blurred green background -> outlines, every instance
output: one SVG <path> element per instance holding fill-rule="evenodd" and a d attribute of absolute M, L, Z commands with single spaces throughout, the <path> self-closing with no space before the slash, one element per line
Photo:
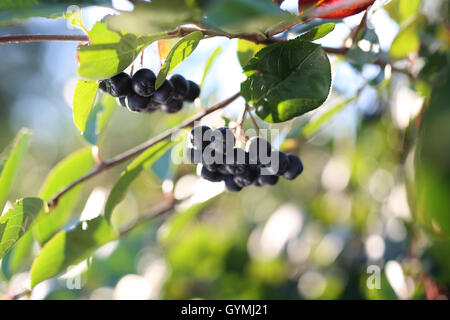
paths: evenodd
<path fill-rule="evenodd" d="M 239 193 L 224 192 L 191 206 L 181 206 L 166 218 L 144 224 L 119 241 L 108 243 L 64 277 L 50 279 L 38 285 L 31 294 L 32 299 L 350 299 L 448 299 L 450 279 L 450 99 L 448 46 L 450 41 L 448 1 L 428 0 L 418 1 L 394 0 L 381 9 L 381 2 L 369 16 L 370 42 L 380 49 L 377 55 L 393 60 L 396 68 L 378 66 L 367 51 L 362 53 L 355 47 L 346 57 L 330 56 L 333 69 L 333 91 L 326 104 L 316 111 L 289 122 L 271 126 L 259 120 L 261 128 L 275 128 L 281 131 L 280 149 L 299 154 L 305 166 L 304 174 L 294 181 L 281 180 L 275 187 L 247 188 Z M 5 150 L 20 129 L 26 126 L 34 132 L 30 148 L 9 200 L 36 195 L 49 171 L 68 154 L 89 145 L 73 126 L 71 102 L 76 80 L 76 43 L 0 44 L 0 148 Z M 169 152 L 133 183 L 125 199 L 114 212 L 113 223 L 121 228 L 164 199 L 163 189 L 183 193 L 207 194 L 213 188 L 196 178 L 194 165 L 174 165 Z M 219 45 L 223 48 L 202 88 L 201 103 L 207 107 L 238 91 L 242 77 L 236 53 L 237 41 L 219 38 L 203 41 L 195 52 L 174 71 L 199 83 L 208 57 Z M 156 113 L 151 115 L 133 114 L 120 107 L 116 109 L 100 143 L 101 155 L 107 159 L 175 125 L 196 112 L 192 105 L 175 115 Z M 68 228 L 79 220 L 80 214 L 99 214 L 107 194 L 126 165 L 120 165 L 87 182 Z M 24 24 L 1 28 L 0 35 L 26 33 L 63 34 L 81 34 L 81 30 L 69 28 L 65 20 L 34 18 Z M 28 285 L 30 263 L 39 250 L 36 245 L 30 257 L 13 274 L 3 258 L 0 279 L 0 294 L 15 294 Z M 361 14 L 338 23 L 334 31 L 319 42 L 325 45 L 340 47 L 361 18 Z M 235 121 L 244 102 L 239 99 L 223 112 L 209 117 L 204 123 L 219 127 L 227 120 Z M 109 10 L 94 7 L 84 10 L 83 17 L 88 29 Z M 158 69 L 157 47 L 153 45 L 145 50 L 144 66 Z M 394 71 L 409 68 L 413 77 Z M 372 288 L 373 278 L 379 276 L 379 288 Z M 125 1 L 113 1 L 116 6 L 126 6 Z M 252 122 L 247 119 L 243 127 L 252 128 Z"/>

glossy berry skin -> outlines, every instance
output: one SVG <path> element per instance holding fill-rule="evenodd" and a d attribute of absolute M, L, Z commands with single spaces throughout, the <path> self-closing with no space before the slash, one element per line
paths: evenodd
<path fill-rule="evenodd" d="M 211 135 L 212 131 L 210 127 L 202 125 L 200 125 L 193 128 L 190 133 L 189 138 L 190 143 L 195 147 L 200 149 L 203 150 L 210 144 Z"/>
<path fill-rule="evenodd" d="M 259 185 L 274 185 L 278 182 L 279 178 L 278 176 L 274 175 L 260 175 L 257 179 Z"/>
<path fill-rule="evenodd" d="M 101 80 L 99 83 L 99 89 L 104 92 L 107 93 L 109 93 L 109 91 L 107 87 L 107 80 Z"/>
<path fill-rule="evenodd" d="M 242 189 L 242 187 L 238 186 L 235 182 L 233 178 L 234 177 L 229 175 L 225 177 L 224 182 L 225 180 L 225 185 L 228 191 L 237 192 L 241 191 Z"/>
<path fill-rule="evenodd" d="M 185 156 L 188 162 L 192 164 L 196 164 L 201 163 L 201 153 L 198 149 L 191 147 L 187 147 L 186 149 Z"/>
<path fill-rule="evenodd" d="M 127 96 L 126 101 L 127 106 L 130 111 L 137 112 L 141 112 L 145 111 L 147 107 L 149 102 L 149 98 L 147 97 L 143 97 L 135 93 L 132 93 Z"/>
<path fill-rule="evenodd" d="M 172 97 L 174 91 L 174 87 L 172 83 L 168 80 L 166 79 L 160 87 L 153 93 L 152 98 L 155 101 L 161 104 L 164 104 L 168 102 Z"/>
<path fill-rule="evenodd" d="M 288 180 L 292 180 L 294 179 L 303 172 L 303 165 L 301 160 L 297 155 L 293 154 L 288 154 L 287 156 L 289 160 L 289 167 L 287 171 L 282 176 Z"/>
<path fill-rule="evenodd" d="M 258 176 L 257 172 L 254 170 L 250 168 L 241 174 L 239 174 L 234 176 L 234 182 L 240 187 L 245 187 L 251 185 Z"/>
<path fill-rule="evenodd" d="M 265 139 L 261 137 L 253 137 L 248 141 L 247 146 L 247 151 L 249 155 L 249 160 L 251 164 L 262 164 L 267 165 L 270 161 L 272 145 Z"/>
<path fill-rule="evenodd" d="M 180 111 L 183 107 L 183 102 L 182 100 L 172 99 L 170 101 L 165 104 L 161 105 L 161 110 L 167 113 L 176 113 Z"/>
<path fill-rule="evenodd" d="M 123 97 L 127 95 L 132 92 L 131 85 L 131 79 L 129 75 L 124 72 L 121 72 L 113 77 L 107 80 L 106 79 L 106 84 L 105 84 L 109 94 L 110 94 L 114 97 Z"/>
<path fill-rule="evenodd" d="M 147 103 L 147 107 L 146 111 L 148 112 L 152 112 L 157 110 L 161 108 L 161 104 L 155 101 L 151 98 L 150 97 L 148 104 Z"/>
<path fill-rule="evenodd" d="M 233 133 L 229 128 L 225 127 L 221 127 L 214 130 L 213 131 L 211 135 L 211 142 L 210 146 L 217 152 L 225 154 L 228 151 L 234 150 L 233 149 L 235 142 L 235 137 Z"/>
<path fill-rule="evenodd" d="M 228 156 L 227 154 L 225 167 L 228 173 L 232 175 L 236 175 L 243 174 L 247 169 L 248 171 L 248 155 L 243 148 L 235 148 L 234 147 L 232 155 L 231 153 L 231 160 L 229 154 Z"/>
<path fill-rule="evenodd" d="M 178 74 L 174 74 L 170 79 L 171 83 L 173 84 L 174 88 L 173 98 L 175 99 L 182 100 L 186 97 L 187 93 L 188 93 L 189 85 L 188 81 L 182 76 Z"/>
<path fill-rule="evenodd" d="M 271 175 L 275 175 L 280 176 L 284 174 L 289 168 L 289 161 L 288 156 L 284 153 L 280 151 L 272 151 L 271 156 L 271 163 L 265 166 L 268 170 Z"/>
<path fill-rule="evenodd" d="M 119 97 L 121 98 L 117 98 L 118 103 L 123 107 L 127 107 L 126 101 L 126 97 Z"/>
<path fill-rule="evenodd" d="M 204 167 L 202 167 L 201 173 L 201 177 L 205 179 L 206 180 L 213 182 L 218 182 L 223 181 L 225 177 L 221 174 L 218 172 L 212 172 L 208 170 Z"/>
<path fill-rule="evenodd" d="M 148 69 L 144 68 L 137 71 L 133 76 L 131 80 L 134 92 L 141 96 L 148 97 L 152 95 L 155 91 L 155 83 L 156 77 L 154 73 Z"/>
<path fill-rule="evenodd" d="M 194 82 L 189 80 L 188 83 L 188 90 L 184 98 L 185 101 L 192 102 L 200 95 L 200 87 Z"/>

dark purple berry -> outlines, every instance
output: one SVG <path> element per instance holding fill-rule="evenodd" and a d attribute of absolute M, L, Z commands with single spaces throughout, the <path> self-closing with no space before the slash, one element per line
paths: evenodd
<path fill-rule="evenodd" d="M 127 107 L 126 102 L 126 97 L 119 97 L 121 98 L 117 98 L 118 103 L 122 106 L 125 107 Z"/>
<path fill-rule="evenodd" d="M 155 101 L 151 98 L 150 98 L 149 102 L 148 102 L 146 111 L 148 112 L 152 112 L 157 110 L 160 109 L 161 105 L 161 104 Z"/>
<path fill-rule="evenodd" d="M 191 131 L 189 138 L 192 145 L 195 147 L 203 150 L 210 144 L 211 136 L 212 131 L 210 127 L 202 125 L 194 127 Z"/>
<path fill-rule="evenodd" d="M 189 80 L 188 83 L 188 90 L 186 95 L 184 98 L 185 101 L 192 102 L 200 95 L 200 87 L 194 82 Z"/>
<path fill-rule="evenodd" d="M 191 147 L 187 147 L 186 150 L 186 157 L 189 163 L 194 164 L 198 164 L 202 162 L 202 152 L 199 150 L 195 148 Z"/>
<path fill-rule="evenodd" d="M 105 84 L 108 91 L 113 97 L 123 97 L 131 93 L 132 91 L 131 83 L 131 79 L 129 75 L 124 72 L 121 72 L 113 77 L 107 80 L 106 79 L 106 84 Z"/>
<path fill-rule="evenodd" d="M 183 100 L 187 94 L 188 93 L 189 85 L 188 81 L 182 76 L 178 74 L 174 74 L 170 79 L 170 80 L 174 87 L 174 91 L 173 96 L 174 99 Z"/>
<path fill-rule="evenodd" d="M 244 173 L 248 168 L 248 155 L 243 148 L 234 148 L 232 153 L 226 156 L 226 163 L 225 167 L 229 174 L 234 175 L 236 175 Z"/>
<path fill-rule="evenodd" d="M 289 166 L 289 161 L 288 156 L 284 153 L 280 151 L 273 151 L 271 154 L 270 164 L 264 166 L 266 167 L 266 168 L 271 175 L 275 175 L 280 176 L 282 175 L 288 170 Z"/>
<path fill-rule="evenodd" d="M 288 180 L 292 180 L 294 179 L 303 172 L 303 165 L 301 160 L 297 155 L 293 154 L 288 154 L 287 156 L 289 160 L 289 166 L 288 170 L 282 175 Z"/>
<path fill-rule="evenodd" d="M 257 179 L 258 184 L 261 185 L 274 185 L 278 182 L 279 178 L 278 176 L 274 175 L 260 175 Z"/>
<path fill-rule="evenodd" d="M 213 131 L 211 135 L 211 147 L 216 151 L 225 154 L 228 152 L 226 151 L 232 151 L 235 143 L 235 137 L 233 133 L 229 128 L 225 127 L 221 127 L 214 130 Z"/>
<path fill-rule="evenodd" d="M 142 96 L 147 97 L 151 96 L 155 91 L 155 83 L 156 77 L 154 73 L 150 70 L 145 68 L 139 70 L 133 75 L 132 80 L 132 87 L 135 93 Z"/>
<path fill-rule="evenodd" d="M 247 151 L 249 155 L 249 159 L 251 164 L 262 164 L 266 165 L 270 162 L 271 152 L 271 144 L 265 139 L 261 137 L 252 137 L 247 144 Z"/>
<path fill-rule="evenodd" d="M 238 175 L 234 176 L 234 181 L 237 185 L 241 187 L 245 187 L 251 185 L 258 176 L 257 172 L 251 168 L 249 168 L 249 169 Z"/>
<path fill-rule="evenodd" d="M 129 110 L 135 112 L 142 112 L 146 109 L 149 102 L 149 98 L 141 96 L 133 92 L 128 95 L 126 99 L 126 103 Z"/>
<path fill-rule="evenodd" d="M 182 109 L 183 105 L 183 100 L 171 99 L 170 101 L 162 105 L 161 106 L 161 110 L 167 113 L 176 113 L 180 111 Z"/>
<path fill-rule="evenodd" d="M 109 91 L 107 87 L 107 80 L 101 80 L 99 83 L 99 89 L 104 92 L 109 93 Z"/>
<path fill-rule="evenodd" d="M 174 87 L 170 80 L 166 79 L 163 83 L 153 94 L 152 99 L 157 102 L 161 104 L 164 104 L 168 102 L 172 97 L 174 91 Z"/>
<path fill-rule="evenodd" d="M 225 177 L 221 174 L 218 172 L 212 172 L 208 170 L 204 167 L 202 167 L 201 173 L 201 177 L 205 179 L 206 180 L 213 182 L 218 182 L 223 181 Z"/>
<path fill-rule="evenodd" d="M 242 187 L 238 186 L 235 182 L 233 178 L 234 177 L 229 175 L 225 177 L 224 182 L 225 180 L 225 185 L 228 191 L 237 192 L 242 190 Z"/>

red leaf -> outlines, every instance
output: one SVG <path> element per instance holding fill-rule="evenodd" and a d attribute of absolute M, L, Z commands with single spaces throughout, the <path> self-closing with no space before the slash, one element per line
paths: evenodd
<path fill-rule="evenodd" d="M 366 9 L 376 1 L 374 0 L 299 0 L 299 12 L 302 13 L 306 11 L 308 17 L 312 18 L 335 19 L 339 19 L 347 17 L 358 13 Z"/>

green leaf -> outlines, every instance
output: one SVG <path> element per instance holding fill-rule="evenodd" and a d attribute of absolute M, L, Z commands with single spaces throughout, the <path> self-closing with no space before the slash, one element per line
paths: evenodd
<path fill-rule="evenodd" d="M 335 27 L 335 23 L 328 23 L 319 26 L 300 36 L 299 39 L 307 41 L 312 41 L 320 39 L 324 37 L 328 34 L 333 31 Z"/>
<path fill-rule="evenodd" d="M 213 64 L 216 59 L 220 54 L 223 50 L 224 49 L 220 46 L 213 51 L 213 52 L 208 59 L 206 63 L 202 78 L 200 85 L 201 88 Z"/>
<path fill-rule="evenodd" d="M 12 249 L 4 256 L 2 260 L 1 267 L 3 273 L 7 279 L 9 279 L 18 272 L 23 270 L 27 267 L 27 263 L 31 264 L 32 260 L 31 258 L 33 251 L 34 240 L 32 232 L 27 232 L 20 238 Z"/>
<path fill-rule="evenodd" d="M 118 15 L 108 16 L 106 19 L 108 26 L 111 30 L 130 32 L 143 35 L 165 31 L 170 31 L 181 25 L 187 24 L 198 23 L 201 17 L 201 11 L 193 6 L 189 5 L 190 0 L 153 0 L 150 2 L 136 2 L 133 12 L 122 12 Z"/>
<path fill-rule="evenodd" d="M 171 50 L 162 67 L 160 71 L 157 76 L 155 84 L 156 89 L 160 87 L 163 83 L 169 73 L 192 53 L 203 38 L 203 33 L 199 31 L 194 31 L 196 32 L 191 33 L 179 40 Z"/>
<path fill-rule="evenodd" d="M 98 83 L 94 81 L 87 81 L 79 80 L 76 87 L 74 94 L 73 101 L 73 114 L 74 122 L 79 131 L 83 133 L 86 128 L 87 121 L 96 97 L 98 88 Z"/>
<path fill-rule="evenodd" d="M 40 191 L 39 196 L 46 201 L 50 200 L 65 187 L 86 174 L 91 170 L 95 163 L 92 154 L 92 150 L 90 147 L 78 151 L 70 155 L 59 163 L 54 168 L 49 174 Z M 59 199 L 58 204 L 51 214 L 39 221 L 33 229 L 34 236 L 42 244 L 46 242 L 58 231 L 67 224 L 82 192 L 83 184 L 80 184 L 67 193 Z"/>
<path fill-rule="evenodd" d="M 244 68 L 249 61 L 255 56 L 255 54 L 265 47 L 265 45 L 259 44 L 246 40 L 242 39 L 238 39 L 238 49 L 237 53 L 238 55 L 238 59 L 242 68 Z"/>
<path fill-rule="evenodd" d="M 89 45 L 79 46 L 78 53 L 80 64 L 78 70 L 78 74 L 85 79 L 94 80 L 99 80 L 108 78 L 113 76 L 127 68 L 136 58 L 143 49 L 155 41 L 165 37 L 167 33 L 161 33 L 152 35 L 140 36 L 130 33 L 118 32 L 109 30 L 105 22 L 97 22 L 89 32 L 90 41 Z"/>
<path fill-rule="evenodd" d="M 180 139 L 172 140 L 168 140 L 162 141 L 151 147 L 131 163 L 121 175 L 111 191 L 105 206 L 105 217 L 107 221 L 110 221 L 114 209 L 124 198 L 128 188 L 135 179 L 139 176 L 141 172 L 147 169 L 160 157 L 164 155 L 166 151 L 175 145 Z"/>
<path fill-rule="evenodd" d="M 347 53 L 346 56 L 350 62 L 354 64 L 361 65 L 373 63 L 380 57 L 381 50 L 378 36 L 373 29 L 367 29 L 357 37 L 354 44 Z"/>
<path fill-rule="evenodd" d="M 17 23 L 21 20 L 31 17 L 42 17 L 57 18 L 62 16 L 69 6 L 75 4 L 80 7 L 92 5 L 100 5 L 111 6 L 111 0 L 81 0 L 75 2 L 71 0 L 45 1 L 47 0 L 21 0 L 23 1 L 12 0 L 6 1 L 0 1 L 0 26 L 9 25 L 7 24 Z"/>
<path fill-rule="evenodd" d="M 316 119 L 311 120 L 303 129 L 302 132 L 305 137 L 309 137 L 313 135 L 315 133 L 328 121 L 335 115 L 351 102 L 356 98 L 354 97 L 350 99 L 349 99 L 342 103 L 338 104 L 335 106 L 331 108 Z"/>
<path fill-rule="evenodd" d="M 13 209 L 8 210 L 7 212 L 0 217 L 0 259 L 11 249 L 22 235 L 26 233 L 40 212 L 44 207 L 44 202 L 38 198 L 25 198 L 17 201 Z"/>
<path fill-rule="evenodd" d="M 77 264 L 87 258 L 97 249 L 104 244 L 117 239 L 118 234 L 102 216 L 95 219 L 78 224 L 76 228 L 69 231 L 61 231 L 48 241 L 41 251 L 39 255 L 33 263 L 31 270 L 31 288 L 35 287 L 37 284 L 58 274 L 65 271 L 69 266 Z"/>
<path fill-rule="evenodd" d="M 9 154 L 5 163 L 4 164 L 0 174 L 0 212 L 2 211 L 6 203 L 10 189 L 11 189 L 14 179 L 18 173 L 22 162 L 28 148 L 30 137 L 31 139 L 32 133 L 28 130 L 24 129 L 19 132 L 14 141 L 13 147 Z"/>
<path fill-rule="evenodd" d="M 395 38 L 392 44 L 389 52 L 392 58 L 397 59 L 401 59 L 406 58 L 409 54 L 414 53 L 418 51 L 420 47 L 420 36 L 421 24 L 423 17 L 419 15 L 412 19 L 411 19 L 402 26 L 399 32 Z"/>
<path fill-rule="evenodd" d="M 103 95 L 101 102 L 95 105 L 92 109 L 88 117 L 85 130 L 83 136 L 87 141 L 93 145 L 98 145 L 100 142 L 104 132 L 110 119 L 116 110 L 117 104 L 116 100 L 112 96 L 108 95 Z"/>
<path fill-rule="evenodd" d="M 296 16 L 282 10 L 274 3 L 270 0 L 218 0 L 213 2 L 207 9 L 205 14 L 206 20 L 204 23 L 210 26 L 234 33 L 253 32 L 263 32 L 268 28 L 283 21 L 296 20 Z"/>
<path fill-rule="evenodd" d="M 256 112 L 259 117 L 265 121 L 276 123 L 286 121 L 301 115 L 318 107 L 323 104 L 329 93 L 331 85 L 331 67 L 327 56 L 321 46 L 313 43 L 296 39 L 285 42 L 273 44 L 259 51 L 253 59 L 245 66 L 244 71 L 248 78 L 241 85 L 241 93 L 247 102 L 257 107 Z"/>

